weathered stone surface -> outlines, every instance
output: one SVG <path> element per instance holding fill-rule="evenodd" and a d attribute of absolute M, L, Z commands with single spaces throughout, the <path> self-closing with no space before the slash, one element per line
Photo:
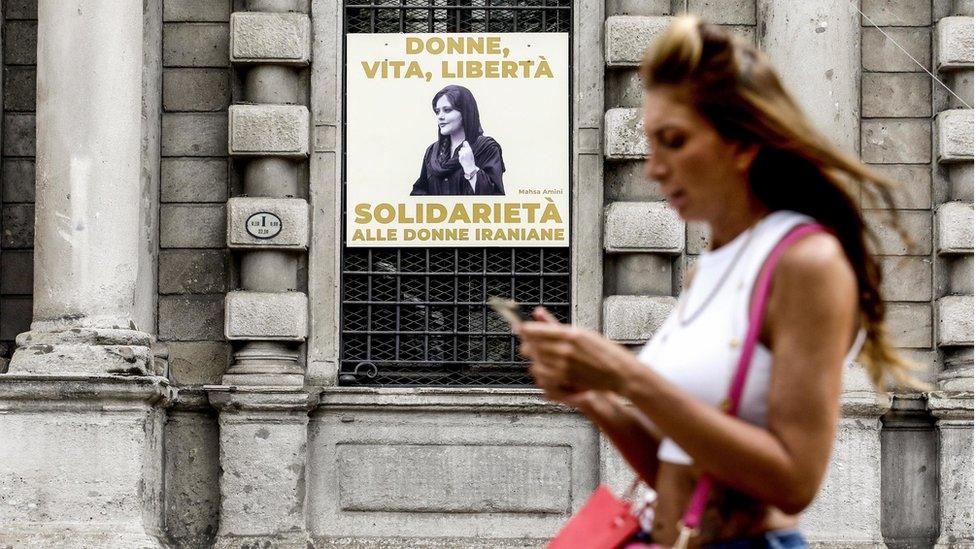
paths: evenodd
<path fill-rule="evenodd" d="M 223 113 L 203 114 L 178 114 L 172 113 L 162 115 L 161 152 L 163 157 L 186 156 L 198 157 L 203 156 L 227 156 L 227 115 Z"/>
<path fill-rule="evenodd" d="M 3 156 L 35 156 L 35 115 L 24 113 L 13 113 L 3 115 Z"/>
<path fill-rule="evenodd" d="M 909 348 L 932 348 L 932 306 L 928 303 L 889 303 L 887 307 L 887 324 L 890 335 L 895 346 Z"/>
<path fill-rule="evenodd" d="M 620 108 L 608 110 L 605 115 L 605 130 L 604 146 L 606 158 L 610 160 L 633 159 L 643 159 L 649 152 L 649 148 L 643 128 L 643 118 L 639 109 L 627 109 Z"/>
<path fill-rule="evenodd" d="M 973 138 L 974 124 L 973 109 L 953 109 L 940 112 L 936 118 L 936 144 L 937 158 L 940 163 L 967 162 L 972 162 L 974 155 L 974 142 Z"/>
<path fill-rule="evenodd" d="M 894 72 L 915 72 L 921 70 L 917 64 L 875 28 L 864 27 L 862 34 L 862 65 L 865 71 Z M 926 26 L 916 28 L 886 28 L 885 32 L 926 68 L 931 69 L 931 57 L 930 30 Z"/>
<path fill-rule="evenodd" d="M 606 108 L 641 108 L 644 100 L 644 86 L 637 69 L 623 69 L 607 72 L 605 82 L 607 99 Z"/>
<path fill-rule="evenodd" d="M 688 12 L 700 15 L 708 22 L 729 25 L 756 25 L 756 0 L 688 0 Z"/>
<path fill-rule="evenodd" d="M 941 71 L 966 68 L 973 68 L 974 62 L 974 17 L 958 16 L 941 18 L 936 25 L 935 33 L 936 59 L 936 68 Z"/>
<path fill-rule="evenodd" d="M 29 331 L 32 317 L 32 299 L 29 297 L 0 297 L 0 308 L 4 312 L 0 317 L 0 340 L 13 341 L 19 334 Z"/>
<path fill-rule="evenodd" d="M 923 73 L 863 73 L 862 78 L 862 116 L 871 118 L 880 117 L 930 117 L 932 112 L 932 84 L 927 74 Z"/>
<path fill-rule="evenodd" d="M 305 157 L 309 150 L 309 113 L 306 106 L 266 105 L 232 105 L 229 110 L 229 152 L 233 155 L 275 155 L 295 157 Z"/>
<path fill-rule="evenodd" d="M 3 7 L 4 11 L 5 19 L 9 20 L 22 19 L 37 19 L 37 0 L 9 0 L 5 2 Z"/>
<path fill-rule="evenodd" d="M 308 297 L 302 292 L 262 292 L 237 291 L 227 293 L 225 306 L 226 310 L 224 332 L 228 340 L 247 340 L 254 339 L 267 340 L 300 341 L 306 338 L 308 330 Z"/>
<path fill-rule="evenodd" d="M 644 163 L 640 161 L 624 161 L 606 164 L 605 175 L 605 198 L 607 202 L 622 201 L 635 201 L 644 202 L 659 201 L 664 199 L 663 195 L 660 190 L 660 185 L 656 182 L 648 180 L 644 173 Z"/>
<path fill-rule="evenodd" d="M 230 72 L 226 69 L 182 68 L 180 69 L 166 69 L 163 73 L 163 106 L 166 111 L 220 111 L 229 107 L 231 101 L 230 80 Z"/>
<path fill-rule="evenodd" d="M 637 16 L 612 16 L 607 18 L 605 25 L 605 49 L 606 62 L 608 66 L 634 66 L 639 65 L 646 50 L 671 22 L 673 18 L 669 17 Z"/>
<path fill-rule="evenodd" d="M 880 241 L 880 247 L 876 253 L 883 255 L 927 255 L 931 253 L 932 247 L 931 240 L 928 235 L 932 235 L 932 215 L 926 211 L 916 211 L 902 210 L 897 212 L 899 221 L 907 235 L 914 240 L 911 247 L 901 240 L 901 236 L 887 223 L 888 211 L 868 210 L 864 214 L 867 227 L 876 232 Z"/>
<path fill-rule="evenodd" d="M 161 160 L 161 198 L 162 203 L 173 202 L 225 202 L 228 194 L 228 168 L 227 161 L 223 159 L 169 158 Z"/>
<path fill-rule="evenodd" d="M 5 249 L 22 248 L 32 248 L 34 244 L 34 204 L 4 204 L 0 210 L 0 220 L 2 220 L 2 233 L 0 233 L 0 244 Z"/>
<path fill-rule="evenodd" d="M 974 220 L 972 203 L 949 202 L 939 206 L 936 215 L 937 246 L 936 251 L 940 254 L 952 254 L 973 253 L 973 226 Z"/>
<path fill-rule="evenodd" d="M 607 15 L 657 16 L 668 15 L 671 11 L 671 4 L 670 0 L 609 0 L 607 3 Z"/>
<path fill-rule="evenodd" d="M 648 251 L 675 254 L 681 253 L 684 247 L 684 224 L 676 212 L 660 202 L 615 202 L 606 207 L 604 237 L 604 247 L 606 251 Z"/>
<path fill-rule="evenodd" d="M 168 22 L 225 22 L 229 20 L 232 7 L 232 0 L 209 0 L 205 1 L 195 0 L 163 0 L 163 21 Z"/>
<path fill-rule="evenodd" d="M 34 161 L 30 159 L 20 159 L 4 158 L 2 164 L 2 185 L 3 199 L 5 203 L 22 202 L 33 202 L 35 198 L 35 174 Z"/>
<path fill-rule="evenodd" d="M 3 105 L 5 111 L 34 111 L 36 103 L 36 71 L 34 67 L 28 66 L 8 66 L 4 68 Z"/>
<path fill-rule="evenodd" d="M 862 139 L 862 159 L 867 163 L 896 164 L 927 163 L 931 161 L 931 145 L 932 133 L 931 122 L 927 119 L 871 119 L 862 121 L 861 135 Z"/>
<path fill-rule="evenodd" d="M 603 309 L 604 333 L 608 338 L 624 343 L 643 343 L 649 339 L 663 323 L 676 304 L 676 299 L 670 296 L 656 297 L 628 296 L 608 296 L 604 301 Z"/>
<path fill-rule="evenodd" d="M 970 382 L 965 392 L 941 392 L 931 394 L 928 400 L 928 407 L 937 420 L 936 424 L 939 431 L 940 503 L 939 538 L 934 546 L 940 549 L 947 549 L 955 547 L 967 547 L 973 544 L 973 504 L 974 482 L 973 461 L 959 457 L 972 455 L 974 450 L 973 437 L 973 407 L 972 376 L 970 371 Z"/>
<path fill-rule="evenodd" d="M 974 341 L 974 326 L 973 322 L 974 314 L 974 297 L 970 296 L 946 296 L 939 299 L 936 305 L 938 320 L 938 343 L 939 347 L 954 346 L 972 346 Z"/>
<path fill-rule="evenodd" d="M 932 22 L 932 6 L 930 2 L 913 0 L 864 0 L 861 5 L 861 9 L 866 17 L 862 18 L 862 24 L 867 27 L 874 25 L 883 26 L 929 26 Z"/>
<path fill-rule="evenodd" d="M 226 224 L 225 209 L 224 205 L 198 204 L 165 204 L 160 206 L 160 246 L 164 248 L 223 248 L 225 244 Z"/>
<path fill-rule="evenodd" d="M 954 163 L 948 167 L 949 185 L 949 199 L 970 202 L 974 202 L 974 164 L 970 162 L 965 163 Z"/>
<path fill-rule="evenodd" d="M 893 191 L 894 207 L 900 209 L 930 209 L 932 204 L 932 166 L 927 164 L 909 165 L 890 164 L 892 165 L 876 164 L 870 167 L 899 185 Z M 882 203 L 872 204 L 866 193 L 862 193 L 861 203 L 863 208 L 880 207 L 886 207 Z"/>
<path fill-rule="evenodd" d="M 604 281 L 605 293 L 609 295 L 642 295 L 669 296 L 673 294 L 672 281 L 672 257 L 659 254 L 645 253 L 608 254 L 604 260 Z"/>
<path fill-rule="evenodd" d="M 37 48 L 37 21 L 15 20 L 6 22 L 4 26 L 3 47 L 3 57 L 5 65 L 35 65 Z"/>
<path fill-rule="evenodd" d="M 203 404 L 188 410 L 182 409 L 180 405 L 169 413 L 165 429 L 166 522 L 168 535 L 181 547 L 209 547 L 217 531 L 220 505 L 219 482 L 220 477 L 219 454 L 219 434 L 216 416 L 203 398 Z M 181 390 L 180 399 L 185 399 Z"/>
<path fill-rule="evenodd" d="M 308 223 L 309 217 L 308 204 L 304 199 L 290 198 L 235 197 L 228 200 L 228 222 L 227 245 L 232 248 L 270 248 L 303 250 L 307 248 L 309 228 Z M 280 232 L 273 237 L 263 238 L 252 236 L 247 229 L 247 222 L 251 216 L 263 212 L 269 213 L 280 219 Z"/>
<path fill-rule="evenodd" d="M 163 27 L 163 64 L 167 67 L 226 67 L 230 65 L 229 52 L 229 25 L 220 23 L 165 23 Z"/>
<path fill-rule="evenodd" d="M 182 294 L 186 293 L 213 294 L 225 292 L 227 287 L 229 257 L 225 250 L 169 250 L 165 249 L 160 251 L 159 260 L 159 293 L 164 294 Z"/>
<path fill-rule="evenodd" d="M 929 302 L 932 298 L 932 261 L 929 257 L 895 256 L 879 257 L 883 279 L 881 288 L 883 299 L 889 301 Z"/>
<path fill-rule="evenodd" d="M 710 243 L 710 236 L 707 224 L 700 222 L 691 222 L 686 224 L 687 239 L 687 253 L 692 254 L 699 254 L 708 250 Z"/>
<path fill-rule="evenodd" d="M 974 259 L 972 254 L 954 257 L 948 264 L 948 272 L 949 292 L 956 294 L 964 294 L 973 295 L 974 291 Z"/>
<path fill-rule="evenodd" d="M 10 295 L 15 294 L 30 295 L 33 290 L 33 252 L 29 250 L 5 250 L 0 253 L 0 294 Z"/>
<path fill-rule="evenodd" d="M 180 342 L 174 341 L 167 344 L 169 352 L 169 379 L 173 384 L 182 386 L 191 385 L 218 384 L 231 362 L 231 344 L 221 341 L 192 341 Z"/>
<path fill-rule="evenodd" d="M 159 296 L 159 339 L 169 341 L 217 341 L 223 339 L 222 331 L 224 314 L 223 295 L 181 295 L 177 296 Z"/>
<path fill-rule="evenodd" d="M 290 13 L 236 12 L 231 15 L 230 56 L 233 63 L 258 63 L 269 62 L 301 65 L 308 63 L 310 54 L 310 19 L 306 14 Z"/>

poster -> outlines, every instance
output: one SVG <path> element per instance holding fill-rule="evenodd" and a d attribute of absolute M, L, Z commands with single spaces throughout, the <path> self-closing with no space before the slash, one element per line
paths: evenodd
<path fill-rule="evenodd" d="M 350 247 L 564 247 L 569 245 L 569 88 L 569 38 L 567 33 L 444 33 L 438 34 L 347 34 L 346 39 L 346 245 Z"/>

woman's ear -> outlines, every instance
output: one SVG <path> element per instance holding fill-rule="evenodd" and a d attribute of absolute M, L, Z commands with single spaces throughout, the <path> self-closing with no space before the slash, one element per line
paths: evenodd
<path fill-rule="evenodd" d="M 739 144 L 735 153 L 734 161 L 736 169 L 743 173 L 748 173 L 750 170 L 760 150 L 760 145 L 755 143 L 751 143 L 749 144 Z"/>

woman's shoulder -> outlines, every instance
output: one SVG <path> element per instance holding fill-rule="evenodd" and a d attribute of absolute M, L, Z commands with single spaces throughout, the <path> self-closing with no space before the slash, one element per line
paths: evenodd
<path fill-rule="evenodd" d="M 809 234 L 801 238 L 784 251 L 776 266 L 774 274 L 774 281 L 788 287 L 802 288 L 811 293 L 811 297 L 818 291 L 827 289 L 856 291 L 857 281 L 855 273 L 838 238 L 832 233 L 824 231 Z"/>
<path fill-rule="evenodd" d="M 473 149 L 484 150 L 494 149 L 501 150 L 501 146 L 496 140 L 489 136 L 483 134 L 478 136 L 473 145 Z"/>

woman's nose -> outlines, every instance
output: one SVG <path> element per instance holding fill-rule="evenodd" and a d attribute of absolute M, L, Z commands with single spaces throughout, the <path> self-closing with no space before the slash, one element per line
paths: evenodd
<path fill-rule="evenodd" d="M 649 179 L 660 181 L 667 173 L 667 166 L 658 155 L 657 156 L 653 150 L 647 155 L 644 166 L 644 175 Z"/>

